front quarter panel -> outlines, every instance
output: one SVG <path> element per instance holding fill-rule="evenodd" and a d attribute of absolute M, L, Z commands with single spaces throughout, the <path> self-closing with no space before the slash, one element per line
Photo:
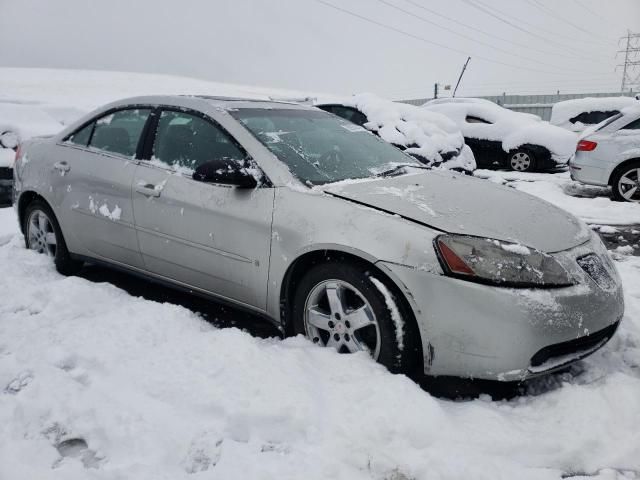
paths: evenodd
<path fill-rule="evenodd" d="M 433 247 L 433 240 L 439 232 L 414 222 L 317 191 L 281 187 L 276 192 L 273 226 L 268 310 L 274 318 L 280 318 L 280 293 L 286 272 L 293 263 L 304 254 L 313 251 L 334 250 L 352 254 L 372 263 L 380 262 L 403 265 L 438 274 L 442 272 Z M 401 284 L 397 286 L 405 291 Z"/>

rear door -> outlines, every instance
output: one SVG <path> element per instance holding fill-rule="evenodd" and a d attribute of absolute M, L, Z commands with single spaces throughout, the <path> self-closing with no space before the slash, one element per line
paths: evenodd
<path fill-rule="evenodd" d="M 192 287 L 264 310 L 266 303 L 274 189 L 266 187 L 247 189 L 201 182 L 192 178 L 193 171 L 201 164 L 214 159 L 227 159 L 231 162 L 246 158 L 246 152 L 219 124 L 197 112 L 166 108 L 161 110 L 149 139 L 151 147 L 150 160 L 141 162 L 135 172 L 133 202 L 138 238 L 146 269 L 151 272 Z"/>
<path fill-rule="evenodd" d="M 55 196 L 65 234 L 73 237 L 71 241 L 82 248 L 89 255 L 136 267 L 143 267 L 134 225 L 131 187 L 136 166 L 136 156 L 141 144 L 142 133 L 152 108 L 147 106 L 137 106 L 118 109 L 106 113 L 75 132 L 56 148 L 61 148 L 51 175 L 51 189 Z"/>

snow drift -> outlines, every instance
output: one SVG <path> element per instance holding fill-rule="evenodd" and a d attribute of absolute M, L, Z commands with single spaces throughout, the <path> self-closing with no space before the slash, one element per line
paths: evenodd
<path fill-rule="evenodd" d="M 514 150 L 526 144 L 540 145 L 548 149 L 551 154 L 551 158 L 559 164 L 566 164 L 575 152 L 577 137 L 574 133 L 542 121 L 539 117 L 509 110 L 487 101 L 473 101 L 439 102 L 424 103 L 423 109 L 444 114 L 456 123 L 465 137 L 501 142 L 503 150 L 507 152 Z M 474 117 L 486 122 L 469 122 L 467 117 Z"/>

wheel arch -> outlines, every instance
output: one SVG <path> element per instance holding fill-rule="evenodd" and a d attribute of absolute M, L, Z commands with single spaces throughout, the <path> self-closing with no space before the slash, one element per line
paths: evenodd
<path fill-rule="evenodd" d="M 35 200 L 39 200 L 46 204 L 50 208 L 53 212 L 53 210 L 49 202 L 41 195 L 37 192 L 33 190 L 28 190 L 21 193 L 17 203 L 17 207 L 18 219 L 21 231 L 24 235 L 24 217 L 27 207 L 31 203 Z"/>
<path fill-rule="evenodd" d="M 295 287 L 306 271 L 315 265 L 331 261 L 351 262 L 371 270 L 391 291 L 394 296 L 402 305 L 402 310 L 407 312 L 410 318 L 404 320 L 410 325 L 410 334 L 416 336 L 415 346 L 417 359 L 423 360 L 423 341 L 417 322 L 415 308 L 406 292 L 406 287 L 387 270 L 379 267 L 373 259 L 366 258 L 368 255 L 328 248 L 308 251 L 297 257 L 288 267 L 283 279 L 280 289 L 280 321 L 286 335 L 291 335 L 293 326 L 291 320 L 292 299 L 295 292 Z"/>
<path fill-rule="evenodd" d="M 630 164 L 636 162 L 640 162 L 640 157 L 634 156 L 623 161 L 614 167 L 610 174 L 607 182 L 609 186 L 613 186 L 613 179 L 619 172 L 625 168 Z"/>

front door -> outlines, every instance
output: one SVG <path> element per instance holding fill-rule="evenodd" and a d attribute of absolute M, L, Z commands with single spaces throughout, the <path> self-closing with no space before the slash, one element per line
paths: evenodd
<path fill-rule="evenodd" d="M 246 158 L 247 154 L 219 125 L 196 113 L 166 109 L 160 112 L 153 142 L 151 161 L 142 161 L 135 171 L 133 200 L 138 238 L 146 269 L 151 272 L 199 289 L 260 309 L 266 308 L 274 188 L 265 187 L 246 189 L 200 182 L 192 178 L 193 172 L 198 166 L 210 160 L 223 158 L 233 161 Z"/>
<path fill-rule="evenodd" d="M 83 247 L 89 255 L 137 267 L 143 266 L 134 225 L 131 187 L 136 166 L 136 154 L 140 138 L 151 109 L 147 108 L 126 108 L 106 114 L 77 131 L 56 148 L 60 149 L 51 176 L 51 186 L 66 235 L 73 235 L 75 242 Z"/>

